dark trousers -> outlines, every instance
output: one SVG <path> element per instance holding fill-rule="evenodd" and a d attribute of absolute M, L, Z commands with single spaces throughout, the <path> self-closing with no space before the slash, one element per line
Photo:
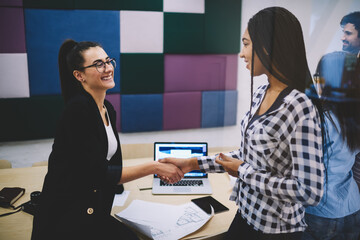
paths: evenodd
<path fill-rule="evenodd" d="M 37 227 L 38 222 L 35 220 L 34 222 L 31 240 L 65 240 L 76 240 L 80 239 L 93 240 L 115 240 L 113 239 L 139 240 L 136 234 L 128 227 L 124 224 L 117 220 L 110 215 L 104 218 L 102 222 L 90 227 L 79 226 L 80 224 L 72 226 L 68 228 L 53 229 L 41 228 Z"/>
<path fill-rule="evenodd" d="M 249 240 L 301 240 L 302 238 L 303 232 L 288 233 L 278 234 L 265 234 L 259 231 L 257 231 L 244 220 L 239 212 L 238 211 L 226 235 L 225 239 L 228 240 L 240 240 L 244 239 Z"/>

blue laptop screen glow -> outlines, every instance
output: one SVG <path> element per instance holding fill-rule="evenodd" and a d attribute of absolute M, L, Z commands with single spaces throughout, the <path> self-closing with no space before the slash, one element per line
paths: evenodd
<path fill-rule="evenodd" d="M 160 159 L 168 157 L 183 158 L 189 158 L 196 157 L 207 156 L 207 143 L 160 143 L 156 142 L 154 145 L 154 151 L 155 159 L 156 161 Z M 206 173 L 204 173 L 198 170 L 195 170 L 185 174 L 185 177 L 202 177 L 206 176 Z"/>

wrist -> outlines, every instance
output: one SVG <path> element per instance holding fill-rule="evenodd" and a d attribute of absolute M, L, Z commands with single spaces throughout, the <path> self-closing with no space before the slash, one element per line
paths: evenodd
<path fill-rule="evenodd" d="M 196 157 L 192 158 L 190 158 L 190 164 L 189 164 L 192 172 L 193 169 L 194 170 L 199 170 L 200 168 L 199 169 L 198 158 Z"/>
<path fill-rule="evenodd" d="M 152 161 L 154 162 L 151 162 L 149 168 L 147 169 L 151 169 L 150 174 L 158 174 L 160 165 L 160 163 L 156 161 Z"/>

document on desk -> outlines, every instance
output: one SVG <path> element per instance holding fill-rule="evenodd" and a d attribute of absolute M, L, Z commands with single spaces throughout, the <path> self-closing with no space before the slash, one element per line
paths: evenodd
<path fill-rule="evenodd" d="M 213 208 L 211 214 L 206 213 L 192 202 L 181 205 L 173 205 L 156 203 L 139 200 L 134 200 L 126 209 L 116 214 L 115 217 L 149 237 L 155 240 L 179 239 L 197 230 L 210 220 L 214 214 Z"/>

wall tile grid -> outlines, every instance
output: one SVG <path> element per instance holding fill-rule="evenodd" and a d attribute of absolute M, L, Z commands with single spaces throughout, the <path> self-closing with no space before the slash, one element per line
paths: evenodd
<path fill-rule="evenodd" d="M 122 132 L 156 131 L 163 130 L 224 126 L 236 124 L 237 98 L 237 55 L 240 50 L 240 24 L 241 0 L 218 1 L 214 0 L 128 0 L 124 1 L 110 0 L 103 0 L 101 6 L 95 0 L 56 0 L 52 1 L 40 0 L 0 0 L 0 29 L 2 36 L 0 51 L 0 109 L 7 109 L 10 113 L 0 119 L 0 141 L 19 140 L 53 137 L 57 120 L 63 108 L 57 65 L 57 56 L 60 45 L 66 39 L 71 38 L 77 41 L 96 41 L 101 44 L 110 57 L 114 57 L 117 62 L 115 77 L 116 87 L 108 91 L 107 99 L 113 104 L 117 112 L 117 129 Z"/>

